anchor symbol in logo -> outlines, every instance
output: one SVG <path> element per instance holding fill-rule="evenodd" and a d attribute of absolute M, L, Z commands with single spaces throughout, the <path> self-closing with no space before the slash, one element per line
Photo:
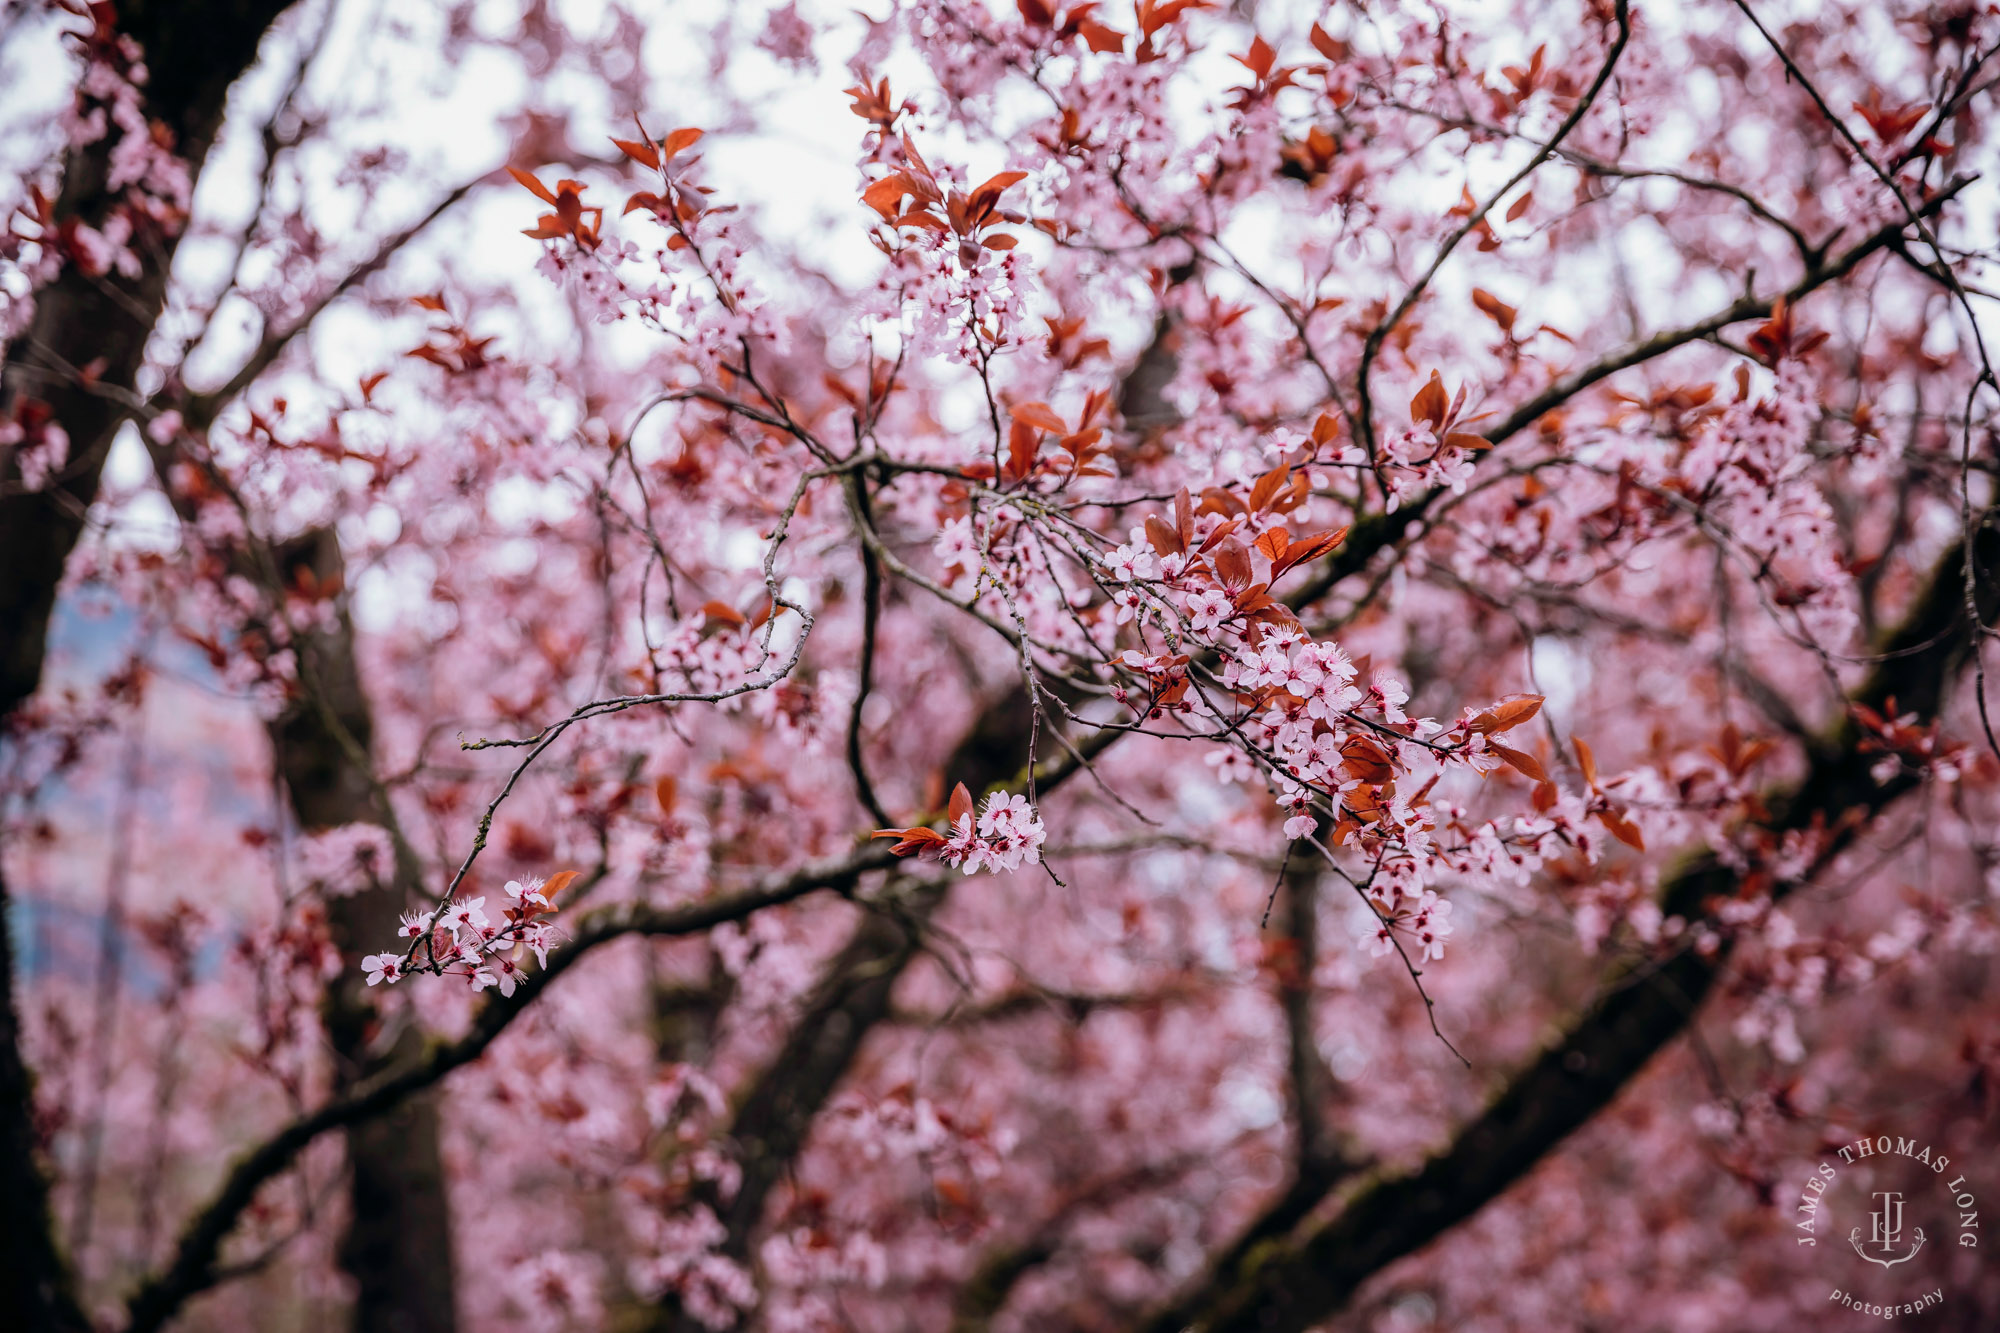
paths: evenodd
<path fill-rule="evenodd" d="M 1922 1247 L 1926 1239 L 1920 1227 L 1913 1230 L 1914 1242 L 1907 1253 L 1897 1257 L 1889 1257 L 1900 1239 L 1902 1229 L 1903 1195 L 1893 1192 L 1878 1192 L 1871 1196 L 1882 1202 L 1871 1215 L 1871 1232 L 1868 1246 L 1881 1249 L 1881 1258 L 1868 1252 L 1861 1239 L 1861 1228 L 1855 1227 L 1850 1234 L 1850 1241 L 1857 1253 L 1868 1262 L 1889 1268 L 1912 1259 Z"/>

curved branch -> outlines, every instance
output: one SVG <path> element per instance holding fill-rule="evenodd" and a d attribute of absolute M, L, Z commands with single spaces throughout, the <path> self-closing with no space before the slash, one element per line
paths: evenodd
<path fill-rule="evenodd" d="M 1770 316 L 1778 297 L 1745 296 L 1705 319 L 1651 336 L 1563 377 L 1513 411 L 1485 435 L 1495 445 L 1502 443 L 1579 393 L 1615 373 L 1643 363 L 1685 345 L 1711 337 L 1730 325 Z M 1838 255 L 1813 266 L 1780 295 L 1789 306 L 1819 288 L 1846 276 L 1873 254 L 1892 247 L 1903 235 L 1909 223 L 1900 221 L 1886 225 Z M 1959 176 L 1918 207 L 1921 216 L 1933 215 L 1977 178 Z"/>
<path fill-rule="evenodd" d="M 480 1056 L 555 979 L 599 945 L 627 935 L 674 936 L 695 934 L 822 890 L 843 891 L 892 860 L 886 851 L 871 848 L 833 865 L 802 870 L 747 888 L 671 909 L 630 903 L 604 907 L 586 916 L 569 946 L 552 955 L 545 969 L 527 976 L 510 996 L 488 999 L 463 1037 L 430 1043 L 411 1064 L 379 1075 L 289 1123 L 236 1161 L 221 1185 L 182 1232 L 169 1265 L 145 1278 L 128 1302 L 127 1333 L 152 1333 L 172 1318 L 191 1297 L 215 1284 L 223 1276 L 217 1266 L 221 1246 L 263 1185 L 290 1167 L 301 1152 L 321 1135 L 385 1113 Z"/>
<path fill-rule="evenodd" d="M 1730 325 L 1769 316 L 1779 298 L 1790 304 L 1845 276 L 1876 252 L 1893 249 L 1905 234 L 1907 222 L 1889 223 L 1843 252 L 1813 266 L 1780 295 L 1771 297 L 1746 296 L 1705 318 L 1640 340 L 1554 381 L 1483 434 L 1493 445 L 1501 445 L 1589 388 L 1620 371 L 1638 366 L 1683 346 L 1709 338 Z M 1284 599 L 1295 611 L 1304 608 L 1330 592 L 1341 580 L 1365 568 L 1373 557 L 1408 536 L 1446 492 L 1432 489 L 1389 513 L 1368 516 L 1353 525 L 1347 540 L 1312 577 Z M 1933 216 L 1977 178 L 1960 176 L 1949 183 L 1918 207 L 1920 215 Z"/>

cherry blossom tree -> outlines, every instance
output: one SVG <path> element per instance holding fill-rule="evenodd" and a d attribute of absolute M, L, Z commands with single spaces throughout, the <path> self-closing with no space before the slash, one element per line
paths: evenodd
<path fill-rule="evenodd" d="M 441 6 L 421 12 L 207 0 L 0 8 L 14 125 L 0 255 L 0 907 L 0 1291 L 34 1331 L 348 1323 L 356 1329 L 1139 1329 L 1790 1327 L 1825 1311 L 1826 1251 L 1796 1243 L 1794 1203 L 1833 1147 L 1893 1131 L 1971 1165 L 1996 1137 L 2000 758 L 1985 679 L 1998 615 L 1991 108 L 2000 19 L 1979 4 L 1205 4 L 1200 0 L 755 6 Z M 1941 1328 L 1991 1325 L 2000 1277 L 1964 1244 L 1931 1246 L 1906 1271 L 1951 1294 Z"/>

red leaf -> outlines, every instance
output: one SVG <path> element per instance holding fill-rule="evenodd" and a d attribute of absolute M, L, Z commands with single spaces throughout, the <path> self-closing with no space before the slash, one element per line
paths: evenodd
<path fill-rule="evenodd" d="M 1597 770 L 1592 749 L 1581 737 L 1573 737 L 1572 741 L 1577 754 L 1580 769 L 1587 785 L 1594 789 L 1597 785 Z"/>
<path fill-rule="evenodd" d="M 556 196 L 533 175 L 509 165 L 506 169 L 519 183 L 528 188 L 544 201 L 553 206 L 558 203 Z"/>
<path fill-rule="evenodd" d="M 973 798 L 964 783 L 960 782 L 953 789 L 948 808 L 948 817 L 951 827 L 956 830 L 961 820 L 968 818 L 973 814 L 974 808 Z"/>
<path fill-rule="evenodd" d="M 1253 511 L 1260 511 L 1267 507 L 1289 477 L 1291 467 L 1282 464 L 1261 475 L 1251 489 L 1248 507 Z"/>
<path fill-rule="evenodd" d="M 1031 424 L 1015 419 L 1009 434 L 1009 449 L 1007 472 L 1010 479 L 1017 480 L 1025 478 L 1032 472 L 1039 450 L 1039 433 Z"/>
<path fill-rule="evenodd" d="M 1547 782 L 1546 774 L 1537 760 L 1531 754 L 1489 741 L 1489 749 L 1500 756 L 1503 761 L 1537 783 Z"/>
<path fill-rule="evenodd" d="M 862 202 L 878 212 L 885 220 L 894 218 L 904 194 L 913 193 L 909 178 L 901 173 L 894 173 L 870 185 L 861 196 Z"/>
<path fill-rule="evenodd" d="M 1107 53 L 1122 52 L 1124 45 L 1124 35 L 1098 22 L 1087 20 L 1078 24 L 1078 30 L 1091 51 L 1102 54 Z"/>
<path fill-rule="evenodd" d="M 918 827 L 917 828 L 877 830 L 870 835 L 871 839 L 896 838 L 900 840 L 890 851 L 897 856 L 908 856 L 943 846 L 948 840 L 930 828 Z"/>
<path fill-rule="evenodd" d="M 1094 453 L 1103 452 L 1092 448 L 1102 438 L 1103 432 L 1100 428 L 1093 428 L 1062 437 L 1058 442 L 1059 447 L 1082 461 Z"/>
<path fill-rule="evenodd" d="M 1595 816 L 1614 837 L 1637 851 L 1645 851 L 1643 837 L 1639 829 L 1620 812 L 1608 808 L 1595 812 Z"/>
<path fill-rule="evenodd" d="M 612 142 L 631 159 L 648 168 L 657 170 L 661 161 L 653 145 L 647 142 L 638 142 L 619 139 L 613 136 Z"/>
<path fill-rule="evenodd" d="M 1428 381 L 1412 399 L 1410 409 L 1413 420 L 1427 421 L 1435 430 L 1442 427 L 1449 409 L 1449 400 L 1438 371 L 1432 370 Z"/>
<path fill-rule="evenodd" d="M 1245 55 L 1233 57 L 1247 68 L 1261 81 L 1267 79 L 1275 61 L 1275 51 L 1259 36 L 1254 39 L 1249 52 Z"/>
<path fill-rule="evenodd" d="M 1248 547 L 1232 535 L 1217 544 L 1210 557 L 1210 563 L 1225 585 L 1231 588 L 1243 588 L 1251 582 L 1253 574 Z"/>
<path fill-rule="evenodd" d="M 1344 541 L 1349 530 L 1346 526 L 1338 529 L 1327 530 L 1301 538 L 1294 539 L 1285 552 L 1282 560 L 1274 561 L 1272 576 L 1274 580 L 1284 572 L 1300 564 L 1332 551 Z"/>
<path fill-rule="evenodd" d="M 1499 701 L 1490 709 L 1477 715 L 1470 725 L 1470 730 L 1477 733 L 1491 735 L 1509 730 L 1532 719 L 1540 710 L 1543 700 L 1542 696 L 1526 695 L 1511 695 Z"/>
<path fill-rule="evenodd" d="M 1867 103 L 1853 102 L 1853 109 L 1863 117 L 1876 139 L 1886 146 L 1892 145 L 1901 140 L 1923 117 L 1930 108 L 1929 103 L 1886 106 L 1882 103 L 1879 89 L 1870 88 Z"/>
<path fill-rule="evenodd" d="M 1502 302 L 1491 293 L 1479 288 L 1473 288 L 1472 299 L 1475 306 L 1495 321 L 1504 332 L 1511 333 L 1518 313 L 1517 309 Z"/>
<path fill-rule="evenodd" d="M 972 197 L 976 198 L 989 193 L 995 198 L 1012 185 L 1027 178 L 1030 173 L 1015 170 L 1001 172 L 994 175 L 973 190 Z"/>
<path fill-rule="evenodd" d="M 1067 434 L 1067 425 L 1046 403 L 1032 402 L 1014 406 L 1009 411 L 1014 420 L 1026 423 L 1038 429 L 1059 435 Z"/>
<path fill-rule="evenodd" d="M 668 134 L 660 145 L 660 154 L 663 160 L 672 158 L 687 148 L 691 146 L 703 136 L 704 131 L 697 128 L 679 128 Z"/>

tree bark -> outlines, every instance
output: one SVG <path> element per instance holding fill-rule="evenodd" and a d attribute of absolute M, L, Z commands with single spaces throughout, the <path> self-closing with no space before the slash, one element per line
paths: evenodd
<path fill-rule="evenodd" d="M 920 952 L 925 930 L 948 899 L 952 878 L 893 883 L 883 897 L 894 907 L 868 911 L 823 973 L 779 1052 L 737 1100 L 728 1131 L 743 1171 L 737 1194 L 715 1209 L 728 1231 L 725 1252 L 746 1262 L 772 1190 L 789 1175 L 817 1116 L 851 1067 L 867 1036 L 890 1015 L 894 987 Z M 1024 686 L 1009 689 L 985 708 L 946 762 L 945 772 L 977 791 L 1013 778 L 1029 761 L 1030 706 Z M 667 1293 L 652 1323 L 662 1333 L 706 1333 L 707 1327 L 682 1308 L 676 1293 Z"/>
<path fill-rule="evenodd" d="M 297 645 L 301 690 L 270 727 L 274 756 L 297 822 L 306 832 L 365 822 L 391 830 L 396 852 L 394 869 L 373 887 L 327 900 L 328 926 L 345 966 L 324 997 L 323 1015 L 341 1089 L 418 1058 L 423 1036 L 412 1024 L 386 1040 L 379 1014 L 359 969 L 360 956 L 393 946 L 399 913 L 422 891 L 422 868 L 401 837 L 370 763 L 373 719 L 359 673 L 350 619 L 341 593 L 332 629 L 306 633 Z M 455 1279 L 446 1185 L 439 1143 L 439 1093 L 433 1087 L 388 1114 L 350 1127 L 346 1142 L 351 1181 L 349 1230 L 339 1250 L 340 1264 L 357 1285 L 352 1327 L 359 1333 L 443 1333 L 455 1327 Z M 331 529 L 315 529 L 282 550 L 279 574 L 290 583 L 296 571 L 307 568 L 322 587 L 343 587 L 343 565 L 337 537 Z"/>
<path fill-rule="evenodd" d="M 22 1058 L 16 1010 L 13 1003 L 14 969 L 11 931 L 0 917 L 0 1002 L 0 1298 L 19 1322 L 9 1325 L 26 1333 L 86 1333 L 90 1326 L 77 1304 L 67 1265 L 55 1241 L 45 1179 L 40 1169 L 33 1103 L 33 1079 Z M 5 903 L 4 864 L 0 864 L 0 905 Z"/>

